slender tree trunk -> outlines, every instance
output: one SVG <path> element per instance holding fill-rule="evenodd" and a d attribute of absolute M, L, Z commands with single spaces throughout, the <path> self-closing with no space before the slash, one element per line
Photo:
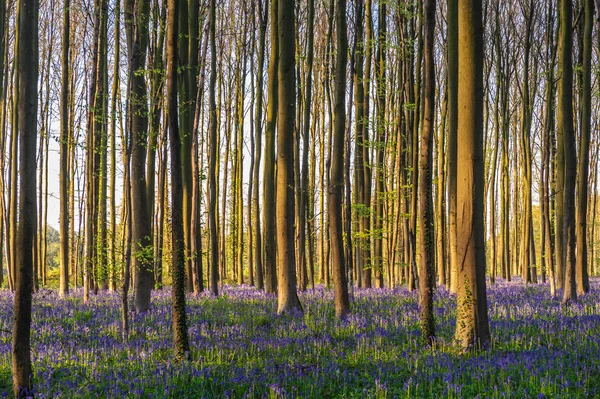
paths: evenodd
<path fill-rule="evenodd" d="M 0 266 L 0 287 L 4 282 L 4 270 L 3 270 L 5 254 L 4 248 L 6 207 L 5 194 L 6 188 L 4 175 L 5 167 L 6 131 L 6 120 L 7 106 L 6 97 L 8 83 L 7 79 L 8 71 L 8 63 L 4 63 L 7 56 L 6 51 L 7 47 L 6 43 L 7 39 L 6 28 L 7 11 L 5 1 L 0 6 L 0 170 L 2 170 L 0 178 Z M 8 285 L 10 290 L 12 288 L 10 262 L 7 262 L 8 267 Z"/>
<path fill-rule="evenodd" d="M 425 103 L 423 128 L 421 140 L 419 171 L 419 200 L 420 251 L 421 255 L 420 268 L 420 282 L 419 293 L 421 312 L 421 324 L 423 340 L 430 345 L 433 345 L 435 337 L 435 325 L 433 313 L 433 293 L 435 285 L 435 259 L 432 184 L 433 154 L 433 141 L 435 117 L 435 72 L 434 49 L 435 17 L 436 0 L 426 0 L 424 6 L 425 25 L 424 44 Z"/>
<path fill-rule="evenodd" d="M 69 172 L 68 168 L 70 136 L 69 123 L 69 68 L 70 32 L 70 0 L 64 0 L 63 10 L 62 63 L 61 98 L 60 103 L 60 210 L 60 284 L 59 291 L 61 298 L 69 294 L 69 232 L 70 216 L 68 207 L 69 201 Z"/>
<path fill-rule="evenodd" d="M 363 67 L 365 46 L 363 29 L 364 9 L 364 0 L 356 0 L 355 40 L 353 52 L 354 69 L 354 95 L 356 122 L 355 132 L 354 165 L 355 174 L 354 175 L 354 202 L 356 205 L 356 224 L 355 251 L 356 273 L 358 286 L 362 288 L 364 283 L 361 275 L 365 272 L 365 248 L 366 242 L 365 237 L 365 233 L 362 228 L 364 224 L 363 220 L 367 212 L 364 202 L 365 179 L 363 149 L 366 144 L 364 140 L 363 133 L 365 121 L 364 87 L 363 83 L 364 75 Z"/>
<path fill-rule="evenodd" d="M 211 267 L 210 280 L 210 286 L 211 292 L 214 296 L 218 295 L 219 263 L 219 246 L 217 226 L 216 209 L 218 199 L 217 190 L 217 182 L 218 178 L 217 169 L 217 148 L 218 144 L 217 129 L 217 114 L 215 92 L 217 70 L 216 41 L 215 37 L 216 25 L 216 0 L 210 0 L 209 19 L 210 29 L 209 27 L 211 59 L 211 70 L 209 86 L 209 130 L 210 134 L 209 141 L 210 150 L 209 167 L 209 207 L 208 218 L 210 233 L 210 263 Z"/>
<path fill-rule="evenodd" d="M 266 293 L 275 293 L 277 289 L 277 250 L 276 243 L 280 240 L 275 240 L 276 235 L 275 228 L 275 197 L 275 131 L 277 122 L 278 98 L 278 81 L 277 77 L 279 60 L 278 15 L 278 0 L 271 0 L 271 55 L 268 73 L 269 78 L 268 87 L 268 96 L 267 115 L 265 135 L 265 159 L 263 179 L 263 195 L 264 245 L 265 289 Z"/>
<path fill-rule="evenodd" d="M 202 244 L 201 219 L 201 213 L 200 209 L 201 203 L 201 191 L 200 187 L 201 171 L 201 167 L 199 156 L 199 132 L 201 121 L 201 110 L 203 102 L 203 98 L 205 78 L 204 72 L 206 61 L 207 48 L 209 40 L 204 40 L 200 57 L 201 57 L 200 76 L 195 97 L 195 103 L 192 133 L 192 194 L 191 215 L 192 219 L 191 226 L 190 254 L 191 254 L 193 289 L 196 296 L 204 290 L 204 286 L 202 266 Z"/>
<path fill-rule="evenodd" d="M 576 235 L 576 274 L 577 294 L 582 295 L 589 292 L 587 227 L 588 195 L 589 161 L 589 153 L 591 130 L 592 107 L 591 92 L 592 30 L 593 26 L 594 8 L 593 0 L 585 0 L 583 51 L 583 81 L 581 111 L 581 129 L 579 149 L 579 158 L 577 179 Z"/>
<path fill-rule="evenodd" d="M 277 32 L 279 43 L 278 81 L 277 157 L 276 219 L 277 241 L 277 257 L 279 269 L 278 276 L 278 314 L 294 310 L 302 310 L 296 291 L 296 262 L 294 236 L 294 224 L 295 212 L 294 207 L 293 140 L 295 121 L 295 86 L 296 82 L 295 71 L 295 0 L 289 0 L 278 7 L 278 27 Z"/>
<path fill-rule="evenodd" d="M 307 259 L 306 250 L 307 212 L 308 204 L 308 176 L 309 170 L 308 159 L 308 155 L 310 143 L 310 119 L 312 95 L 312 88 L 314 52 L 314 0 L 308 0 L 306 40 L 307 40 L 307 52 L 304 105 L 303 114 L 303 122 L 302 137 L 303 141 L 302 154 L 301 179 L 299 193 L 300 197 L 298 215 L 299 215 L 298 238 L 299 256 L 302 286 L 301 288 L 305 290 L 308 283 L 307 263 L 311 261 Z"/>
<path fill-rule="evenodd" d="M 265 286 L 263 271 L 263 246 L 260 213 L 259 196 L 260 166 L 262 150 L 262 144 L 263 128 L 262 124 L 263 114 L 263 94 L 266 33 L 268 21 L 268 13 L 269 7 L 265 0 L 258 1 L 259 35 L 258 66 L 256 92 L 256 114 L 255 118 L 256 148 L 256 166 L 254 170 L 254 208 L 255 248 L 255 285 L 259 290 L 263 290 Z"/>
<path fill-rule="evenodd" d="M 113 82 L 111 100 L 110 140 L 110 161 L 111 165 L 110 180 L 110 229 L 111 233 L 110 242 L 110 248 L 109 289 L 112 291 L 116 290 L 117 273 L 116 242 L 117 229 L 116 224 L 116 130 L 117 108 L 117 97 L 119 93 L 120 82 L 119 63 L 115 61 L 113 72 Z M 121 22 L 120 0 L 117 0 L 115 4 L 115 46 L 114 55 L 115 59 L 120 59 L 120 20 Z"/>
<path fill-rule="evenodd" d="M 459 39 L 458 80 L 458 132 L 457 161 L 462 165 L 457 171 L 457 259 L 461 260 L 459 264 L 456 331 L 455 336 L 464 350 L 474 347 L 487 347 L 490 342 L 487 307 L 485 272 L 486 268 L 483 220 L 484 185 L 483 170 L 483 58 L 480 56 L 483 52 L 482 4 L 480 0 L 458 0 L 458 35 Z"/>
<path fill-rule="evenodd" d="M 372 172 L 369 138 L 369 129 L 371 125 L 369 122 L 370 114 L 370 92 L 372 61 L 372 44 L 374 40 L 373 36 L 372 17 L 372 0 L 366 0 L 365 7 L 366 30 L 365 33 L 365 66 L 363 83 L 364 91 L 364 104 L 362 141 L 366 144 L 362 146 L 362 154 L 364 169 L 364 179 L 363 202 L 365 206 L 365 214 L 362 219 L 361 231 L 365 233 L 365 253 L 362 274 L 362 283 L 363 288 L 372 288 L 372 277 L 373 249 L 371 245 L 371 216 L 372 210 L 371 206 Z"/>
<path fill-rule="evenodd" d="M 377 77 L 377 107 L 376 126 L 377 132 L 375 190 L 374 213 L 373 217 L 374 229 L 372 263 L 375 275 L 375 285 L 378 289 L 383 287 L 383 247 L 384 225 L 385 214 L 384 210 L 385 190 L 385 182 L 384 178 L 386 139 L 386 120 L 385 116 L 386 104 L 386 70 L 387 24 L 386 2 L 381 0 L 379 8 L 379 28 L 378 37 L 379 45 L 377 53 L 376 71 Z"/>
<path fill-rule="evenodd" d="M 38 108 L 38 14 L 39 6 L 37 0 L 19 0 L 17 13 L 19 26 L 18 55 L 17 59 L 19 87 L 18 96 L 18 133 L 20 144 L 20 168 L 19 225 L 17 241 L 15 287 L 13 314 L 12 343 L 12 365 L 13 391 L 16 398 L 33 397 L 33 387 L 30 332 L 31 324 L 33 281 L 33 262 L 34 240 L 36 233 L 36 181 L 33 177 L 36 171 L 36 147 Z"/>
<path fill-rule="evenodd" d="M 342 221 L 342 206 L 344 187 L 344 166 L 345 124 L 346 120 L 345 109 L 346 81 L 347 47 L 346 0 L 336 0 L 336 37 L 337 51 L 335 75 L 335 97 L 333 151 L 330 182 L 328 190 L 328 209 L 333 271 L 335 312 L 337 318 L 343 318 L 349 313 L 350 309 L 345 262 Z"/>
<path fill-rule="evenodd" d="M 531 142 L 530 138 L 531 132 L 532 107 L 531 102 L 530 83 L 530 50 L 533 31 L 532 27 L 534 15 L 534 3 L 530 0 L 525 21 L 525 32 L 524 55 L 522 98 L 521 125 L 520 129 L 521 131 L 520 142 L 522 154 L 523 174 L 524 180 L 522 185 L 523 193 L 523 201 L 522 228 L 520 239 L 521 240 L 520 265 L 523 281 L 526 284 L 532 282 L 532 269 L 533 265 L 530 262 L 532 247 L 530 237 L 533 232 L 533 227 L 531 222 L 532 206 L 532 169 Z"/>
<path fill-rule="evenodd" d="M 448 131 L 448 147 L 447 151 L 448 161 L 448 188 L 449 228 L 450 292 L 457 293 L 458 288 L 458 269 L 457 246 L 457 143 L 458 109 L 458 0 L 448 0 L 447 5 L 447 45 L 448 113 L 449 128 Z"/>
<path fill-rule="evenodd" d="M 176 358 L 181 359 L 189 356 L 190 348 L 188 338 L 186 314 L 185 281 L 185 273 L 186 267 L 183 216 L 183 183 L 181 163 L 181 140 L 178 123 L 177 84 L 178 27 L 178 15 L 181 11 L 178 6 L 176 0 L 168 0 L 167 25 L 167 78 L 166 82 L 167 94 L 167 113 L 171 154 L 172 236 L 172 273 L 173 277 L 172 300 L 172 318 L 174 338 L 174 353 Z M 214 0 L 211 1 L 214 10 Z"/>
<path fill-rule="evenodd" d="M 566 304 L 577 300 L 576 281 L 576 257 L 575 210 L 575 192 L 576 170 L 575 137 L 573 122 L 573 76 L 572 53 L 572 5 L 570 0 L 561 0 L 559 56 L 559 76 L 561 76 L 559 86 L 558 105 L 561 116 L 560 120 L 563 139 L 564 153 L 564 187 L 563 196 L 564 200 L 563 217 L 565 264 L 565 275 L 563 297 L 562 302 Z"/>
<path fill-rule="evenodd" d="M 128 100 L 130 108 L 130 118 L 129 122 L 132 136 L 131 180 L 133 259 L 133 264 L 135 275 L 134 283 L 135 289 L 134 295 L 136 312 L 146 312 L 150 306 L 150 296 L 153 285 L 153 271 L 151 229 L 151 220 L 147 195 L 147 187 L 145 170 L 148 141 L 148 116 L 146 79 L 143 73 L 148 43 L 148 30 L 149 2 L 136 3 L 132 0 L 126 0 L 125 6 L 127 18 L 126 24 L 131 43 L 129 49 L 130 67 L 129 76 L 131 87 L 131 94 Z"/>

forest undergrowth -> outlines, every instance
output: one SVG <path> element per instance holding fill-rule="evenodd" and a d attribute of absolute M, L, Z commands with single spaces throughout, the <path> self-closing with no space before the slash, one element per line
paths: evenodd
<path fill-rule="evenodd" d="M 452 343 L 455 319 L 455 297 L 442 288 L 436 291 L 434 308 L 438 340 L 435 349 L 423 349 L 421 340 L 417 292 L 408 292 L 405 288 L 356 290 L 350 316 L 341 322 L 335 319 L 332 292 L 320 286 L 300 295 L 305 313 L 276 316 L 276 297 L 247 286 L 225 288 L 221 297 L 213 298 L 208 294 L 188 297 L 188 320 L 192 359 L 178 364 L 172 357 L 171 294 L 169 290 L 154 291 L 152 309 L 145 314 L 132 314 L 129 341 L 122 343 L 120 327 L 120 296 L 115 293 L 100 293 L 84 305 L 79 289 L 66 299 L 60 299 L 55 291 L 42 290 L 34 295 L 32 332 L 35 394 L 37 398 L 450 398 L 587 398 L 600 396 L 600 280 L 593 280 L 591 292 L 569 307 L 562 307 L 559 299 L 551 299 L 548 285 L 500 282 L 487 289 L 493 346 L 489 351 L 463 354 Z M 12 293 L 0 290 L 0 376 L 0 397 L 9 397 L 11 393 L 11 351 Z"/>

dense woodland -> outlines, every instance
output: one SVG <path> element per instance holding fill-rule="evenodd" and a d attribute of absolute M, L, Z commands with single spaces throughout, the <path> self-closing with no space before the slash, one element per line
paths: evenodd
<path fill-rule="evenodd" d="M 353 312 L 353 300 L 363 289 L 404 287 L 418 292 L 423 345 L 436 346 L 434 291 L 446 289 L 457 295 L 455 340 L 464 349 L 490 347 L 487 289 L 514 280 L 524 285 L 541 283 L 566 306 L 590 291 L 590 278 L 600 273 L 600 207 L 598 203 L 600 56 L 600 0 L 426 0 L 422 1 L 336 0 L 0 0 L 0 286 L 14 292 L 13 381 L 15 395 L 22 396 L 31 388 L 30 328 L 33 293 L 50 287 L 66 298 L 82 288 L 84 304 L 103 291 L 119 291 L 122 313 L 120 335 L 127 341 L 132 315 L 152 311 L 156 291 L 171 286 L 173 342 L 176 358 L 190 357 L 185 293 L 221 295 L 232 285 L 246 285 L 277 296 L 277 314 L 303 311 L 300 294 L 319 285 L 333 288 L 336 317 L 343 319 Z M 60 205 L 58 233 L 52 226 L 52 195 Z M 59 180 L 58 193 L 48 187 Z"/>

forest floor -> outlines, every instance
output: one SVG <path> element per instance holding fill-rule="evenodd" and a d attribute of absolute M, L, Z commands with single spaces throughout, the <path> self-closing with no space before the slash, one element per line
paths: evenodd
<path fill-rule="evenodd" d="M 593 280 L 591 293 L 569 308 L 561 307 L 560 300 L 550 298 L 548 286 L 501 282 L 487 289 L 493 348 L 486 352 L 462 354 L 451 345 L 455 320 L 455 298 L 442 288 L 435 293 L 435 310 L 438 344 L 437 349 L 423 349 L 421 345 L 417 293 L 403 289 L 356 290 L 351 314 L 346 321 L 335 321 L 331 291 L 319 288 L 300 294 L 305 313 L 276 317 L 276 298 L 247 287 L 226 288 L 217 300 L 208 295 L 188 296 L 188 324 L 192 349 L 190 362 L 176 363 L 172 358 L 171 299 L 169 290 L 153 292 L 153 310 L 143 315 L 132 314 L 130 340 L 122 344 L 120 329 L 120 300 L 118 294 L 101 293 L 83 305 L 81 290 L 62 300 L 53 291 L 43 290 L 34 295 L 32 337 L 36 398 L 414 398 L 600 398 L 600 280 Z M 10 334 L 0 331 L 0 397 L 8 397 L 10 391 L 11 343 Z M 0 290 L 0 330 L 10 330 L 12 321 L 12 294 Z"/>

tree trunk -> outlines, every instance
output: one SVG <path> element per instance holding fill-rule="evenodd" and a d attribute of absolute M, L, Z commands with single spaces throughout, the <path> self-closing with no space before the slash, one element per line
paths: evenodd
<path fill-rule="evenodd" d="M 458 279 L 457 316 L 455 337 L 464 350 L 474 347 L 486 348 L 490 342 L 490 337 L 488 321 L 485 274 L 486 270 L 485 249 L 483 222 L 484 182 L 483 169 L 483 57 L 482 2 L 477 0 L 458 0 L 458 35 L 459 39 L 458 80 L 458 132 L 457 161 L 462 166 L 457 171 L 457 259 L 461 260 L 458 266 Z"/>
<path fill-rule="evenodd" d="M 296 85 L 295 68 L 295 0 L 290 0 L 281 4 L 278 10 L 278 27 L 277 32 L 279 43 L 278 83 L 277 152 L 276 222 L 277 238 L 277 257 L 279 269 L 278 276 L 278 314 L 296 310 L 302 310 L 296 291 L 296 264 L 294 234 L 294 221 L 295 217 L 294 200 L 293 147 L 294 141 Z"/>
<path fill-rule="evenodd" d="M 448 185 L 449 231 L 450 291 L 456 294 L 458 287 L 458 270 L 457 245 L 457 142 L 458 114 L 458 64 L 459 60 L 458 55 L 458 0 L 448 0 L 447 7 L 447 46 L 448 112 L 449 129 L 448 130 L 448 147 L 447 151 L 448 163 Z"/>
<path fill-rule="evenodd" d="M 260 166 L 262 150 L 262 139 L 263 133 L 262 129 L 263 109 L 264 62 L 265 61 L 266 33 L 268 21 L 268 11 L 269 7 L 265 0 L 258 1 L 259 35 L 258 66 L 256 92 L 256 114 L 255 118 L 256 150 L 255 158 L 256 164 L 254 171 L 254 201 L 253 216 L 255 232 L 255 257 L 254 266 L 256 274 L 255 279 L 255 285 L 257 289 L 263 290 L 265 286 L 263 271 L 263 245 L 260 215 L 259 196 Z"/>
<path fill-rule="evenodd" d="M 567 305 L 572 301 L 577 301 L 576 280 L 576 263 L 575 204 L 576 161 L 575 136 L 573 121 L 573 76 L 572 53 L 572 2 L 568 0 L 561 0 L 559 56 L 559 74 L 560 78 L 558 99 L 559 117 L 559 122 L 561 126 L 564 150 L 564 161 L 563 222 L 564 235 L 563 240 L 565 274 L 563 296 L 562 302 Z"/>
<path fill-rule="evenodd" d="M 134 295 L 136 312 L 146 312 L 150 307 L 150 298 L 153 285 L 153 272 L 151 226 L 151 218 L 149 210 L 145 169 L 148 140 L 148 116 L 146 78 L 142 72 L 145 67 L 145 61 L 148 44 L 148 30 L 149 2 L 136 3 L 132 0 L 126 0 L 125 6 L 127 18 L 126 26 L 132 41 L 129 48 L 130 68 L 129 74 L 131 95 L 128 100 L 130 109 L 129 120 L 132 138 L 131 165 L 131 177 L 133 266 L 135 275 L 134 283 L 135 289 Z"/>
<path fill-rule="evenodd" d="M 217 147 L 218 143 L 217 130 L 217 114 L 215 92 L 217 70 L 216 43 L 215 35 L 216 27 L 216 0 L 210 0 L 209 21 L 210 27 L 209 31 L 210 39 L 211 63 L 211 70 L 209 86 L 209 130 L 210 134 L 209 143 L 210 148 L 209 167 L 209 207 L 208 218 L 210 233 L 210 265 L 211 269 L 210 278 L 210 287 L 212 295 L 218 295 L 219 263 L 219 245 L 217 227 L 216 210 L 218 198 L 217 191 L 217 182 L 218 178 L 217 171 Z"/>
<path fill-rule="evenodd" d="M 346 117 L 345 112 L 346 76 L 347 50 L 346 0 L 336 0 L 336 35 L 337 51 L 335 75 L 335 95 L 333 153 L 330 181 L 328 191 L 328 205 L 329 225 L 333 271 L 335 312 L 337 318 L 344 318 L 350 310 L 345 261 L 342 222 L 342 205 L 344 189 L 344 149 L 345 141 L 344 137 Z"/>
<path fill-rule="evenodd" d="M 172 298 L 172 314 L 174 354 L 177 359 L 188 357 L 190 348 L 188 338 L 186 314 L 185 281 L 185 273 L 186 267 L 183 216 L 183 183 L 181 163 L 181 138 L 179 133 L 178 116 L 177 91 L 178 68 L 177 64 L 178 46 L 178 15 L 181 11 L 178 6 L 176 0 L 168 0 L 167 25 L 167 78 L 166 82 L 167 90 L 167 113 L 170 142 L 171 156 L 172 234 L 172 273 L 173 277 Z M 215 0 L 211 0 L 213 11 Z"/>
<path fill-rule="evenodd" d="M 21 188 L 19 198 L 19 226 L 17 239 L 15 289 L 13 312 L 12 345 L 12 365 L 13 391 L 16 398 L 33 397 L 33 384 L 30 335 L 33 285 L 33 262 L 34 240 L 36 233 L 36 182 L 35 178 L 36 166 L 36 151 L 38 96 L 38 0 L 19 0 L 17 13 L 19 29 L 17 65 L 19 85 L 18 98 L 18 135 L 20 143 L 20 163 L 19 183 Z"/>
<path fill-rule="evenodd" d="M 435 257 L 432 185 L 433 153 L 433 141 L 435 118 L 435 72 L 434 49 L 435 15 L 436 0 L 426 0 L 424 6 L 425 25 L 424 44 L 425 103 L 423 127 L 421 141 L 419 169 L 419 236 L 421 257 L 420 266 L 420 282 L 419 292 L 420 296 L 422 339 L 430 345 L 434 345 L 435 337 L 435 325 L 433 311 L 433 293 L 435 285 Z"/>
<path fill-rule="evenodd" d="M 378 37 L 379 45 L 377 53 L 376 71 L 377 79 L 377 102 L 376 131 L 377 136 L 376 141 L 376 157 L 375 194 L 373 222 L 374 235 L 372 239 L 373 245 L 372 261 L 375 277 L 375 287 L 379 288 L 383 288 L 383 247 L 384 225 L 385 214 L 384 209 L 384 203 L 386 195 L 385 190 L 384 170 L 385 166 L 386 132 L 386 120 L 385 116 L 386 104 L 386 75 L 387 17 L 387 9 L 385 1 L 381 1 L 379 9 L 379 28 Z"/>
<path fill-rule="evenodd" d="M 70 216 L 68 207 L 69 203 L 69 172 L 68 168 L 70 136 L 69 123 L 69 73 L 70 27 L 70 0 L 64 0 L 63 13 L 62 73 L 60 105 L 60 213 L 60 280 L 59 293 L 62 298 L 69 294 L 69 232 Z"/>
<path fill-rule="evenodd" d="M 271 0 L 271 55 L 268 73 L 268 99 L 265 138 L 265 159 L 263 179 L 263 195 L 264 245 L 265 291 L 274 294 L 277 290 L 277 255 L 275 223 L 275 185 L 275 131 L 277 122 L 278 98 L 278 77 L 277 79 L 279 57 L 278 28 L 278 0 Z"/>
<path fill-rule="evenodd" d="M 577 179 L 576 235 L 576 274 L 577 294 L 582 295 L 589 292 L 587 227 L 588 195 L 589 153 L 591 130 L 592 107 L 591 90 L 592 32 L 593 27 L 594 7 L 593 0 L 585 0 L 585 15 L 583 46 L 583 80 L 581 110 L 581 129 L 579 151 L 579 158 Z"/>

